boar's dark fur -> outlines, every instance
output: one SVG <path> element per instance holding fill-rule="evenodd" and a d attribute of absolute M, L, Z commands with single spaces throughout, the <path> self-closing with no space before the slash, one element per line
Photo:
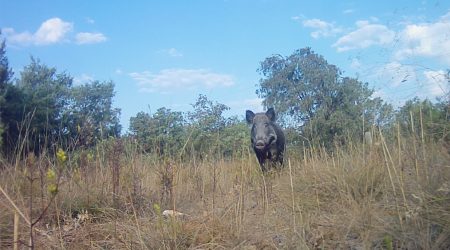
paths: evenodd
<path fill-rule="evenodd" d="M 251 143 L 263 172 L 266 172 L 271 166 L 275 166 L 278 164 L 282 167 L 285 147 L 285 136 L 280 126 L 275 123 L 276 117 L 275 112 L 273 108 L 269 108 L 266 113 L 256 113 L 256 114 L 249 110 L 246 111 L 246 120 L 249 125 L 251 125 Z M 270 166 L 266 166 L 266 160 L 269 160 Z"/>

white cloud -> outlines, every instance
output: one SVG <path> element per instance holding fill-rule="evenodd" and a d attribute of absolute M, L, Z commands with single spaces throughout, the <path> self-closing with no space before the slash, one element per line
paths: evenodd
<path fill-rule="evenodd" d="M 263 99 L 259 98 L 249 98 L 251 99 L 247 99 L 241 100 L 231 101 L 225 104 L 228 106 L 232 109 L 237 110 L 241 110 L 243 111 L 242 114 L 244 114 L 244 109 L 245 110 L 251 110 L 255 112 L 262 112 L 263 110 L 263 103 L 262 105 Z"/>
<path fill-rule="evenodd" d="M 95 20 L 89 17 L 87 17 L 86 16 L 85 21 L 90 24 L 94 24 L 95 22 Z"/>
<path fill-rule="evenodd" d="M 383 90 L 379 89 L 380 90 L 375 90 L 372 95 L 372 98 L 380 98 L 384 100 L 387 100 L 389 98 Z"/>
<path fill-rule="evenodd" d="M 366 20 L 357 21 L 354 28 L 338 39 L 332 46 L 340 52 L 360 49 L 362 50 L 376 46 L 382 49 L 380 56 L 387 56 L 388 63 L 367 65 L 362 65 L 358 59 L 351 59 L 350 68 L 363 72 L 365 80 L 376 86 L 378 90 L 375 95 L 394 103 L 401 103 L 415 96 L 422 98 L 432 98 L 444 95 L 450 91 L 446 70 L 432 70 L 427 67 L 445 68 L 450 66 L 450 10 L 446 14 L 435 20 L 426 23 L 422 21 L 397 23 L 393 26 L 382 25 L 376 17 L 371 17 Z M 357 53 L 358 58 L 363 52 Z"/>
<path fill-rule="evenodd" d="M 34 40 L 35 44 L 40 44 L 44 45 L 49 44 L 61 42 L 65 37 L 67 33 L 73 29 L 73 23 L 65 22 L 59 18 L 52 18 L 41 24 L 41 25 L 34 35 Z"/>
<path fill-rule="evenodd" d="M 38 45 L 46 45 L 58 43 L 63 41 L 66 39 L 66 35 L 73 29 L 73 24 L 62 20 L 59 18 L 51 18 L 42 23 L 39 28 L 35 33 L 31 33 L 27 31 L 21 32 L 17 32 L 12 28 L 6 28 L 2 30 L 10 43 L 14 44 L 25 45 L 31 44 Z"/>
<path fill-rule="evenodd" d="M 386 46 L 391 44 L 396 40 L 396 49 L 392 54 L 395 60 L 400 61 L 416 57 L 425 57 L 439 59 L 450 66 L 450 10 L 445 15 L 441 16 L 437 21 L 425 23 L 398 23 L 404 26 L 395 31 L 384 25 L 378 23 L 379 19 L 375 17 L 371 17 L 367 20 L 360 20 L 355 23 L 356 29 L 340 37 L 332 46 L 336 48 L 338 52 L 347 51 L 357 49 L 364 49 L 373 46 Z M 325 28 L 327 23 L 315 22 L 315 26 Z"/>
<path fill-rule="evenodd" d="M 417 81 L 417 76 L 415 68 L 413 66 L 407 65 L 402 64 L 396 61 L 394 61 L 384 65 L 377 70 L 376 73 L 377 80 L 388 85 L 385 87 L 397 87 L 402 84 L 406 84 Z"/>
<path fill-rule="evenodd" d="M 342 28 L 336 27 L 334 23 L 330 23 L 319 19 L 313 18 L 315 19 L 309 19 L 302 22 L 303 26 L 309 28 L 316 29 L 315 31 L 311 32 L 311 36 L 316 39 L 320 38 L 321 37 L 330 37 L 342 32 Z"/>
<path fill-rule="evenodd" d="M 29 45 L 35 45 L 39 46 L 55 44 L 63 42 L 74 42 L 78 44 L 86 44 L 97 43 L 106 41 L 106 36 L 100 33 L 93 33 L 83 32 L 77 33 L 75 37 L 69 35 L 73 32 L 74 27 L 73 23 L 67 22 L 57 17 L 44 21 L 34 33 L 28 31 L 18 32 L 11 28 L 3 28 L 2 32 L 5 36 L 9 44 L 14 45 L 26 46 Z"/>
<path fill-rule="evenodd" d="M 342 12 L 344 14 L 351 14 L 355 12 L 355 10 L 353 9 L 347 9 Z"/>
<path fill-rule="evenodd" d="M 411 24 L 407 25 L 400 33 L 401 49 L 396 52 L 395 56 L 399 61 L 409 57 L 420 56 L 434 58 L 438 58 L 445 62 L 448 65 L 450 65 L 450 11 L 447 14 L 443 16 L 437 21 L 433 23 Z"/>
<path fill-rule="evenodd" d="M 332 46 L 337 48 L 337 52 L 341 52 L 356 49 L 362 49 L 367 48 L 374 45 L 387 45 L 393 42 L 396 33 L 384 25 L 378 24 L 372 24 L 366 20 L 362 20 L 356 22 L 357 29 L 339 38 Z"/>
<path fill-rule="evenodd" d="M 421 87 L 420 84 L 420 79 L 421 74 L 418 72 L 418 68 L 411 65 L 406 65 L 396 61 L 390 62 L 382 65 L 370 67 L 370 75 L 365 76 L 364 80 L 370 83 L 376 90 L 372 96 L 375 97 L 379 97 L 397 107 L 403 105 L 405 101 L 419 95 Z"/>
<path fill-rule="evenodd" d="M 134 72 L 129 74 L 138 84 L 141 91 L 148 92 L 156 92 L 177 90 L 184 89 L 189 89 L 199 87 L 213 88 L 216 87 L 228 87 L 234 85 L 234 79 L 229 75 L 215 73 L 205 69 L 165 69 L 156 74 L 147 71 L 141 72 Z"/>
<path fill-rule="evenodd" d="M 368 80 L 376 85 L 380 89 L 375 96 L 379 96 L 386 100 L 402 103 L 406 100 L 416 96 L 423 98 L 433 98 L 442 96 L 450 91 L 447 76 L 447 72 L 443 70 L 423 70 L 423 67 L 407 64 L 403 64 L 397 61 L 393 61 L 382 66 L 375 70 L 375 74 Z"/>
<path fill-rule="evenodd" d="M 416 57 L 423 57 L 439 59 L 450 66 L 450 11 L 434 22 L 413 24 L 415 23 L 403 24 L 404 26 L 396 32 L 386 26 L 381 24 L 377 24 L 379 18 L 373 17 L 369 20 L 360 20 L 355 23 L 356 29 L 341 37 L 332 45 L 340 52 L 356 49 L 362 49 L 377 45 L 384 46 L 392 44 L 396 38 L 396 51 L 392 52 L 395 60 L 400 61 Z"/>
<path fill-rule="evenodd" d="M 18 33 L 12 28 L 4 28 L 3 27 L 2 32 L 6 37 L 9 43 L 12 44 L 28 44 L 33 43 L 33 34 L 27 31 L 26 32 Z"/>
<path fill-rule="evenodd" d="M 292 20 L 297 21 L 307 18 L 305 16 L 301 14 L 301 15 L 296 16 L 292 16 L 291 19 Z"/>
<path fill-rule="evenodd" d="M 441 96 L 449 92 L 449 86 L 446 72 L 442 70 L 435 71 L 429 70 L 423 72 L 426 82 L 426 87 L 427 87 L 430 94 L 435 97 Z"/>
<path fill-rule="evenodd" d="M 93 80 L 94 82 L 94 77 L 90 75 L 84 73 L 79 76 L 74 77 L 73 81 L 74 85 L 80 85 L 92 82 Z"/>
<path fill-rule="evenodd" d="M 105 35 L 101 33 L 95 33 L 81 32 L 76 34 L 75 41 L 78 44 L 89 44 L 100 43 L 106 41 L 107 39 Z"/>
<path fill-rule="evenodd" d="M 360 69 L 362 64 L 361 63 L 359 59 L 355 58 L 353 58 L 351 62 L 350 67 L 353 69 Z"/>
<path fill-rule="evenodd" d="M 170 48 L 168 49 L 164 49 L 160 51 L 159 52 L 167 55 L 171 57 L 181 57 L 184 55 L 175 48 Z"/>

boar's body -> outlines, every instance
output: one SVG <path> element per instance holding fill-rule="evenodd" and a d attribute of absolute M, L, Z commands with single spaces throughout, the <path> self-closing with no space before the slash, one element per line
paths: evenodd
<path fill-rule="evenodd" d="M 283 165 L 283 156 L 285 148 L 285 136 L 280 126 L 275 123 L 275 112 L 273 108 L 269 108 L 266 113 L 256 113 L 256 114 L 249 110 L 246 111 L 246 121 L 252 126 L 251 131 L 251 143 L 263 172 L 267 171 L 266 160 L 269 160 L 271 166 L 275 166 L 278 164 Z"/>

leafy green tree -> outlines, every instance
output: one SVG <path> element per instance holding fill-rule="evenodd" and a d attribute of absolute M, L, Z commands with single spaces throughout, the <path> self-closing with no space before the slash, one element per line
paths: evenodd
<path fill-rule="evenodd" d="M 106 82 L 93 81 L 79 86 L 75 86 L 70 89 L 69 102 L 64 112 L 64 123 L 66 127 L 66 143 L 75 145 L 75 147 L 88 147 L 94 145 L 97 141 L 111 137 L 120 137 L 121 126 L 119 122 L 120 110 L 112 107 L 113 98 L 115 94 L 114 89 L 114 83 L 110 81 Z"/>
<path fill-rule="evenodd" d="M 10 81 L 12 79 L 13 75 L 12 69 L 9 66 L 9 61 L 6 55 L 6 45 L 5 40 L 1 40 L 0 45 L 0 94 L 0 98 L 6 89 L 6 86 Z M 1 32 L 0 30 L 0 34 L 1 36 Z"/>
<path fill-rule="evenodd" d="M 227 119 L 227 123 L 223 130 L 221 134 L 221 139 L 219 142 L 219 146 L 221 154 L 226 157 L 237 156 L 239 157 L 248 152 L 247 148 L 250 149 L 250 131 L 247 124 L 244 120 L 239 119 L 236 117 L 232 117 Z"/>
<path fill-rule="evenodd" d="M 153 150 L 154 140 L 151 129 L 150 129 L 153 124 L 152 118 L 150 114 L 144 112 L 140 112 L 134 117 L 130 117 L 130 125 L 129 130 L 131 134 L 135 139 L 141 147 L 144 152 L 149 152 Z"/>
<path fill-rule="evenodd" d="M 421 138 L 423 130 L 424 139 L 443 140 L 450 143 L 450 127 L 449 106 L 445 104 L 445 102 L 434 103 L 427 99 L 422 101 L 418 97 L 409 100 L 401 107 L 397 113 L 397 120 L 399 123 L 404 134 L 413 134 Z"/>
<path fill-rule="evenodd" d="M 182 147 L 184 132 L 184 120 L 183 116 L 181 112 L 172 111 L 163 107 L 157 110 L 157 112 L 153 115 L 156 125 L 156 131 L 155 131 L 158 136 L 156 138 L 157 145 L 159 145 L 158 149 L 160 154 L 172 155 L 172 156 L 179 152 Z"/>
<path fill-rule="evenodd" d="M 264 107 L 273 107 L 277 110 L 281 123 L 286 127 L 292 127 L 300 130 L 301 136 L 311 143 L 318 143 L 330 147 L 335 143 L 344 143 L 348 139 L 362 138 L 363 132 L 363 113 L 364 115 L 364 127 L 387 124 L 392 114 L 392 107 L 384 102 L 379 98 L 372 98 L 373 90 L 368 88 L 368 84 L 349 77 L 342 77 L 341 71 L 334 65 L 330 64 L 321 56 L 315 53 L 309 48 L 305 48 L 296 51 L 291 55 L 287 57 L 276 55 L 266 58 L 261 64 L 258 70 L 262 75 L 259 88 L 256 92 L 263 100 Z"/>
<path fill-rule="evenodd" d="M 399 123 L 402 132 L 407 135 L 414 135 L 421 138 L 423 134 L 423 139 L 428 140 L 443 141 L 450 144 L 450 91 L 449 91 L 437 99 L 437 102 L 433 102 L 427 99 L 421 100 L 417 97 L 407 101 L 398 111 L 396 115 L 397 122 Z M 445 76 L 447 80 L 447 89 L 450 89 L 450 70 L 447 70 L 447 74 Z"/>
<path fill-rule="evenodd" d="M 72 78 L 64 73 L 58 74 L 55 68 L 48 67 L 31 57 L 31 62 L 20 74 L 20 78 L 16 81 L 15 85 L 10 84 L 6 86 L 5 102 L 3 106 L 2 119 L 6 125 L 5 130 L 9 151 L 16 149 L 18 145 L 22 145 L 21 150 L 29 151 L 30 150 L 39 153 L 41 149 L 49 146 L 54 143 L 60 134 L 61 128 L 63 110 L 67 102 L 68 91 L 72 83 Z"/>
<path fill-rule="evenodd" d="M 196 153 L 204 154 L 213 153 L 218 153 L 221 149 L 221 134 L 226 126 L 227 124 L 227 119 L 222 115 L 225 111 L 231 109 L 227 106 L 210 100 L 204 95 L 200 94 L 196 102 L 192 106 L 194 111 L 186 113 L 190 122 L 190 128 L 192 140 L 192 145 Z"/>
<path fill-rule="evenodd" d="M 139 112 L 135 117 L 131 117 L 130 122 L 130 133 L 142 148 L 143 152 L 154 153 L 160 155 L 177 156 L 184 155 L 192 156 L 192 153 L 201 157 L 208 154 L 218 155 L 228 157 L 244 152 L 249 145 L 249 130 L 245 122 L 236 117 L 226 118 L 222 114 L 229 109 L 226 105 L 218 103 L 208 99 L 205 95 L 200 95 L 193 106 L 193 111 L 185 113 L 177 112 L 163 107 L 158 109 L 153 115 L 143 112 Z M 187 116 L 188 123 L 184 120 Z"/>
<path fill-rule="evenodd" d="M 25 67 L 14 84 L 6 84 L 3 96 L 4 100 L 1 111 L 1 118 L 5 125 L 3 136 L 6 154 L 33 151 L 38 154 L 44 149 L 59 147 L 70 147 L 74 148 L 91 146 L 97 141 L 111 136 L 116 137 L 120 135 L 120 128 L 119 120 L 120 110 L 112 108 L 112 99 L 114 95 L 114 86 L 112 82 L 101 83 L 97 81 L 79 86 L 72 87 L 72 77 L 65 73 L 58 73 L 56 69 L 43 64 L 38 60 L 31 57 L 31 63 Z"/>
<path fill-rule="evenodd" d="M 174 156 L 179 153 L 183 145 L 185 133 L 184 128 L 184 118 L 181 112 L 172 111 L 164 107 L 157 110 L 153 115 L 143 112 L 139 112 L 135 117 L 130 117 L 130 131 L 139 143 L 145 152 L 151 152 L 156 153 L 159 155 L 163 155 Z"/>
<path fill-rule="evenodd" d="M 200 94 L 196 102 L 192 106 L 194 110 L 193 112 L 188 112 L 188 117 L 192 124 L 194 124 L 198 127 L 207 132 L 210 133 L 216 132 L 224 128 L 226 124 L 226 120 L 223 116 L 223 112 L 229 110 L 230 108 L 223 104 L 218 103 L 208 99 L 205 95 Z"/>
<path fill-rule="evenodd" d="M 3 142 L 4 125 L 1 118 L 1 115 L 4 109 L 5 102 L 5 98 L 7 86 L 12 78 L 13 77 L 13 73 L 10 67 L 9 68 L 9 63 L 8 59 L 6 55 L 6 46 L 4 38 L 0 43 L 0 149 L 2 148 Z M 0 31 L 0 36 L 1 34 L 1 29 Z"/>
<path fill-rule="evenodd" d="M 4 129 L 2 136 L 2 139 L 4 144 L 3 151 L 7 157 L 9 155 L 16 149 L 17 144 L 20 140 L 20 136 L 24 134 L 23 130 L 25 127 L 23 121 L 26 117 L 24 117 L 24 104 L 26 100 L 24 93 L 18 88 L 14 85 L 8 84 L 5 91 L 4 96 L 4 102 L 1 107 L 2 111 L 0 115 L 3 123 Z"/>

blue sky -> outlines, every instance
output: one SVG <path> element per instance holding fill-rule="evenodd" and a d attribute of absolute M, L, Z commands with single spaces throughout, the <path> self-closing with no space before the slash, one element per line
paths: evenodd
<path fill-rule="evenodd" d="M 415 96 L 433 99 L 449 90 L 445 80 L 446 69 L 450 69 L 450 1 L 412 1 L 408 0 L 390 1 L 283 1 L 279 0 L 171 1 L 12 1 L 0 0 L 0 27 L 7 42 L 7 55 L 16 77 L 29 62 L 31 55 L 47 65 L 68 73 L 74 77 L 75 85 L 95 80 L 115 82 L 116 93 L 114 105 L 122 110 L 121 119 L 124 130 L 128 129 L 129 118 L 141 111 L 154 112 L 160 107 L 165 107 L 178 111 L 188 111 L 200 93 L 230 107 L 229 115 L 243 115 L 246 109 L 263 110 L 260 101 L 255 93 L 260 76 L 256 71 L 261 61 L 273 54 L 289 55 L 296 50 L 308 46 L 341 69 L 345 76 L 352 76 L 369 83 L 376 95 L 397 106 Z"/>

